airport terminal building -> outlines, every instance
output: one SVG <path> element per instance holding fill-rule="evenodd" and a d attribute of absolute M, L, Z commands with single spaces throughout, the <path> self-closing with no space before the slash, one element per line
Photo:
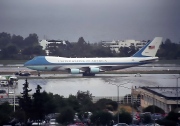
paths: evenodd
<path fill-rule="evenodd" d="M 180 87 L 176 88 L 178 87 L 140 87 L 136 88 L 132 87 L 131 92 L 131 94 L 128 94 L 124 96 L 119 96 L 119 104 L 133 104 L 137 103 L 140 107 L 139 108 L 140 111 L 142 111 L 142 109 L 148 107 L 149 105 L 153 105 L 157 106 L 165 111 L 165 113 L 169 113 L 170 111 L 174 110 L 180 106 Z M 103 98 L 112 100 L 113 101 L 118 101 L 118 97 L 116 96 L 107 96 L 99 97 L 95 96 L 94 95 L 93 100 L 94 103 Z"/>
<path fill-rule="evenodd" d="M 179 96 L 180 88 L 174 87 L 138 87 L 140 88 L 136 88 L 132 89 L 132 95 L 135 97 L 139 95 L 141 96 L 141 99 L 140 104 L 141 102 L 141 107 L 144 108 L 150 105 L 154 105 L 159 107 L 163 109 L 166 112 L 164 113 L 169 113 L 171 111 L 177 108 L 179 108 L 178 107 L 180 103 L 180 98 Z"/>

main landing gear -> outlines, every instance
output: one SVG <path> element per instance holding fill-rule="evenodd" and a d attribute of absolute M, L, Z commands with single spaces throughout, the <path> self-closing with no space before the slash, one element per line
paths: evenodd
<path fill-rule="evenodd" d="M 95 73 L 91 73 L 87 71 L 88 72 L 83 73 L 82 76 L 95 76 Z"/>
<path fill-rule="evenodd" d="M 40 76 L 41 75 L 39 71 L 38 72 L 38 76 Z"/>

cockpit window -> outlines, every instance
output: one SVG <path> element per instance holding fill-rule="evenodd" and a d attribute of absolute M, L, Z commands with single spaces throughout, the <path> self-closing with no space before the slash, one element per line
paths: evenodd
<path fill-rule="evenodd" d="M 36 57 L 35 57 L 31 60 L 36 60 L 38 58 Z"/>

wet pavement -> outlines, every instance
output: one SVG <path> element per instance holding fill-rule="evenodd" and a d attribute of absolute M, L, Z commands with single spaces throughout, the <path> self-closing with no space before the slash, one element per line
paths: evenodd
<path fill-rule="evenodd" d="M 50 92 L 54 94 L 58 94 L 62 96 L 67 97 L 71 94 L 74 95 L 80 90 L 81 91 L 90 91 L 90 94 L 91 92 L 93 96 L 116 96 L 117 94 L 117 86 L 114 85 L 121 85 L 124 87 L 119 87 L 120 92 L 119 93 L 120 97 L 130 93 L 131 91 L 130 89 L 133 87 L 146 86 L 150 86 L 155 87 L 153 86 L 171 87 L 176 86 L 177 82 L 176 76 L 177 78 L 178 74 L 142 74 L 140 78 L 139 76 L 136 77 L 132 74 L 97 74 L 96 77 L 91 77 L 85 78 L 80 75 L 63 74 L 58 76 L 66 77 L 67 75 L 67 78 L 55 79 L 47 79 L 42 77 L 42 79 L 28 79 L 29 85 L 29 89 L 33 89 L 31 93 L 35 93 L 35 89 L 39 84 L 42 88 L 41 92 L 42 91 Z M 16 94 L 21 94 L 19 93 L 23 91 L 22 87 L 25 82 L 25 79 L 19 79 L 18 86 L 16 89 Z"/>

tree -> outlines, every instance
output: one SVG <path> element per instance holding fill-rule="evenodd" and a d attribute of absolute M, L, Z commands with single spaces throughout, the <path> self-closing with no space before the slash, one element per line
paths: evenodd
<path fill-rule="evenodd" d="M 29 56 L 33 55 L 33 47 L 29 47 L 31 46 L 27 47 L 22 50 L 22 54 L 25 55 L 29 55 Z"/>
<path fill-rule="evenodd" d="M 113 116 L 108 112 L 103 111 L 99 111 L 94 113 L 93 114 L 90 118 L 92 123 L 98 126 L 99 125 L 109 125 L 111 121 L 113 118 Z"/>
<path fill-rule="evenodd" d="M 68 106 L 67 100 L 62 96 L 61 96 L 57 94 L 55 94 L 54 96 L 53 94 L 53 99 L 54 103 L 56 106 L 55 112 L 56 111 L 57 112 L 61 111 L 64 107 Z"/>
<path fill-rule="evenodd" d="M 80 37 L 78 41 L 78 42 L 73 45 L 73 48 L 72 48 L 75 53 L 75 57 L 86 57 L 88 46 L 83 37 Z"/>
<path fill-rule="evenodd" d="M 8 59 L 9 57 L 8 51 L 7 48 L 2 48 L 1 51 L 1 58 L 4 59 Z"/>
<path fill-rule="evenodd" d="M 177 122 L 178 124 L 179 122 L 180 113 L 176 113 L 175 111 L 170 111 L 172 112 L 169 112 L 167 116 L 163 119 L 161 120 L 157 120 L 157 123 L 161 125 L 168 126 L 177 126 Z"/>
<path fill-rule="evenodd" d="M 29 89 L 31 90 L 28 90 L 29 86 L 29 82 L 28 84 L 27 80 L 26 78 L 24 85 L 23 83 L 24 87 L 23 88 L 23 93 L 20 93 L 24 95 L 21 97 L 19 97 L 19 105 L 20 109 L 24 111 L 25 113 L 25 118 L 24 123 L 27 124 L 28 117 L 29 119 L 31 116 L 32 105 L 32 101 L 29 95 L 29 92 L 33 90 Z"/>
<path fill-rule="evenodd" d="M 169 112 L 166 118 L 168 120 L 175 121 L 173 122 L 178 122 L 179 121 L 178 118 L 180 117 L 180 113 L 176 113 L 172 111 L 170 112 Z"/>
<path fill-rule="evenodd" d="M 22 124 L 24 122 L 26 115 L 24 111 L 25 110 L 19 109 L 17 109 L 14 114 L 15 120 L 16 118 L 18 123 L 19 122 Z"/>
<path fill-rule="evenodd" d="M 31 119 L 36 120 L 43 120 L 44 116 L 45 116 L 45 112 L 44 112 L 43 108 L 42 93 L 41 95 L 40 90 L 43 88 L 41 86 L 37 85 L 36 91 L 37 92 L 33 94 L 32 109 L 32 114 Z"/>
<path fill-rule="evenodd" d="M 18 50 L 16 46 L 14 45 L 10 45 L 7 47 L 8 53 L 8 55 L 13 56 L 13 55 L 17 55 L 18 54 Z"/>
<path fill-rule="evenodd" d="M 0 49 L 7 46 L 11 41 L 11 35 L 7 33 L 3 32 L 1 33 L 0 34 Z"/>
<path fill-rule="evenodd" d="M 90 50 L 90 54 L 91 52 L 92 56 L 99 57 L 112 57 L 113 55 L 113 54 L 110 49 L 109 47 L 103 47 L 102 44 L 97 44 L 91 47 L 93 48 Z"/>
<path fill-rule="evenodd" d="M 74 111 L 75 110 L 76 112 L 80 112 L 81 110 L 80 111 L 81 107 L 81 106 L 77 98 L 75 97 L 77 96 L 70 95 L 68 99 L 67 97 L 67 101 L 68 105 L 72 107 Z"/>
<path fill-rule="evenodd" d="M 139 50 L 134 47 L 136 46 L 130 46 L 130 51 L 128 53 L 129 56 L 131 56 L 135 54 L 135 53 Z"/>
<path fill-rule="evenodd" d="M 91 111 L 93 110 L 92 95 L 92 93 L 91 95 L 89 91 L 84 92 L 82 91 L 78 91 L 77 93 L 77 97 L 76 95 L 78 101 L 81 106 L 81 108 L 82 112 Z"/>
<path fill-rule="evenodd" d="M 91 95 L 89 91 L 84 92 L 82 91 L 78 91 L 77 94 L 77 98 L 81 105 L 82 104 L 83 105 L 87 103 L 87 102 L 91 102 L 92 98 L 92 93 Z"/>
<path fill-rule="evenodd" d="M 34 34 L 29 34 L 29 36 L 24 39 L 24 42 L 25 46 L 32 46 L 39 45 L 38 38 L 37 34 L 33 33 Z"/>
<path fill-rule="evenodd" d="M 98 100 L 95 104 L 96 110 L 102 110 L 106 109 L 110 110 L 109 106 L 110 108 L 110 106 L 114 109 L 110 111 L 112 111 L 117 110 L 118 106 L 117 102 L 115 102 L 109 99 L 104 99 L 106 98 Z"/>
<path fill-rule="evenodd" d="M 7 124 L 8 122 L 9 120 L 10 122 L 10 117 L 12 116 L 13 112 L 13 107 L 11 105 L 10 106 L 8 102 L 6 102 L 0 105 L 0 125 Z"/>
<path fill-rule="evenodd" d="M 143 109 L 143 112 L 148 112 L 155 113 L 159 113 L 164 114 L 165 112 L 165 111 L 157 106 L 153 105 L 151 105 Z"/>
<path fill-rule="evenodd" d="M 33 54 L 36 55 L 45 55 L 45 51 L 42 50 L 42 46 L 38 45 L 37 45 L 33 47 Z"/>
<path fill-rule="evenodd" d="M 58 123 L 64 124 L 68 124 L 73 123 L 74 119 L 75 112 L 74 111 L 71 107 L 66 107 L 59 113 L 61 113 L 56 119 Z"/>
<path fill-rule="evenodd" d="M 119 56 L 122 57 L 127 57 L 131 55 L 130 53 L 131 51 L 129 47 L 120 47 L 119 51 L 120 50 Z"/>
<path fill-rule="evenodd" d="M 151 116 L 149 114 L 145 114 L 142 118 L 141 116 L 142 123 L 147 124 L 152 122 Z"/>
<path fill-rule="evenodd" d="M 43 105 L 43 110 L 46 115 L 50 113 L 55 113 L 57 108 L 57 104 L 56 106 L 54 99 L 54 95 L 52 93 L 48 93 L 44 91 L 41 93 Z"/>
<path fill-rule="evenodd" d="M 11 43 L 17 46 L 18 46 L 19 49 L 23 49 L 24 44 L 24 40 L 23 42 L 24 38 L 22 36 L 18 35 L 19 36 L 13 35 L 12 38 L 11 42 L 13 42 Z"/>
<path fill-rule="evenodd" d="M 173 43 L 172 43 L 170 39 L 166 39 L 164 43 L 161 44 L 160 49 L 157 54 L 157 56 L 166 58 L 167 59 L 177 59 L 179 57 L 178 52 L 179 50 L 180 52 L 179 44 Z"/>
<path fill-rule="evenodd" d="M 96 108 L 96 110 L 100 110 L 98 111 L 106 109 L 106 104 L 112 101 L 113 100 L 103 98 L 103 99 L 98 100 L 95 104 Z"/>
<path fill-rule="evenodd" d="M 110 105 L 113 107 L 113 111 L 117 110 L 118 108 L 118 103 L 116 101 L 112 101 L 107 104 Z"/>
<path fill-rule="evenodd" d="M 119 122 L 121 123 L 125 123 L 130 124 L 132 122 L 132 118 L 131 114 L 123 110 L 122 109 L 121 113 L 118 113 L 115 115 L 114 120 L 118 120 L 117 119 L 118 114 L 119 114 Z"/>
<path fill-rule="evenodd" d="M 3 59 L 11 59 L 15 58 L 18 53 L 18 50 L 16 46 L 11 44 L 12 45 L 6 46 L 8 47 L 3 47 L 0 52 L 1 52 L 1 56 L 0 57 Z"/>
<path fill-rule="evenodd" d="M 79 44 L 77 45 L 82 45 L 86 44 L 86 43 L 83 37 L 81 37 L 79 38 L 77 43 Z"/>
<path fill-rule="evenodd" d="M 167 38 L 165 41 L 166 46 L 167 45 L 171 45 L 172 41 L 171 43 L 171 40 Z"/>

